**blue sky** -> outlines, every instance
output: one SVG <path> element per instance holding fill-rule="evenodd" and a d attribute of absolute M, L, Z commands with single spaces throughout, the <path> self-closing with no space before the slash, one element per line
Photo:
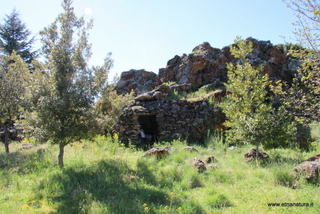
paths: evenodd
<path fill-rule="evenodd" d="M 220 48 L 232 44 L 237 35 L 243 38 L 251 37 L 261 40 L 269 40 L 274 44 L 289 42 L 295 42 L 294 39 L 292 22 L 296 20 L 291 10 L 280 0 L 162 0 L 74 0 L 73 5 L 78 16 L 84 16 L 86 20 L 94 18 L 94 26 L 90 33 L 90 41 L 93 45 L 93 54 L 90 64 L 95 65 L 101 65 L 108 52 L 113 52 L 114 65 L 110 76 L 132 69 L 144 69 L 158 73 L 158 69 L 166 66 L 167 61 L 176 55 L 192 52 L 193 48 L 203 42 L 208 42 L 214 47 Z M 20 12 L 21 18 L 34 35 L 44 28 L 51 24 L 62 10 L 61 0 L 1 0 L 0 15 L 1 20 L 15 8 Z M 40 42 L 36 42 L 37 49 L 41 46 Z M 35 38 L 40 39 L 39 34 Z"/>

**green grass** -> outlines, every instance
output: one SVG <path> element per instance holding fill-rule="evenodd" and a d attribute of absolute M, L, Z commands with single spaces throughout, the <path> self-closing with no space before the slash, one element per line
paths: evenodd
<path fill-rule="evenodd" d="M 301 181 L 298 189 L 291 188 L 295 181 L 291 176 L 292 170 L 298 163 L 307 158 L 319 153 L 315 151 L 309 153 L 285 149 L 269 150 L 270 160 L 258 163 L 245 163 L 243 155 L 252 146 L 246 146 L 230 150 L 213 138 L 208 140 L 209 146 L 205 147 L 195 146 L 199 152 L 192 152 L 181 149 L 187 145 L 183 142 L 177 141 L 165 144 L 174 147 L 169 156 L 159 160 L 153 157 L 142 157 L 145 152 L 131 148 L 126 148 L 103 137 L 99 137 L 92 141 L 85 140 L 67 146 L 65 153 L 65 169 L 59 169 L 57 162 L 58 148 L 49 144 L 37 145 L 29 150 L 20 150 L 21 143 L 11 143 L 11 154 L 0 153 L 0 165 L 9 164 L 0 170 L 0 213 L 78 213 L 121 213 L 187 213 L 317 213 L 320 209 L 319 186 L 314 186 Z M 213 154 L 218 161 L 216 169 L 210 169 L 200 174 L 192 167 L 191 159 L 195 157 L 202 159 Z M 270 207 L 267 203 L 313 203 L 313 207 Z M 39 148 L 48 149 L 44 152 L 37 152 Z"/>

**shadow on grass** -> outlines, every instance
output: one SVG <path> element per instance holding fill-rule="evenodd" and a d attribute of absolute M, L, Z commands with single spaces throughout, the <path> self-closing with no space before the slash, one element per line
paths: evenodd
<path fill-rule="evenodd" d="M 55 213 L 63 214 L 82 213 L 144 213 L 144 208 L 143 204 L 147 204 L 150 208 L 149 213 L 153 213 L 153 209 L 159 209 L 164 206 L 168 205 L 167 193 L 157 187 L 146 185 L 143 181 L 126 179 L 124 178 L 130 174 L 130 170 L 125 162 L 112 160 L 98 162 L 95 166 L 83 166 L 63 169 L 59 174 L 53 175 L 49 180 L 41 182 L 36 191 L 38 191 L 38 199 L 47 199 L 57 207 Z"/>
<path fill-rule="evenodd" d="M 300 158 L 284 157 L 279 155 L 275 155 L 273 156 L 272 156 L 268 159 L 260 160 L 260 166 L 268 168 L 271 168 L 275 166 L 276 165 L 292 165 L 292 168 L 294 168 L 294 167 L 304 161 Z"/>
<path fill-rule="evenodd" d="M 26 153 L 22 151 L 15 151 L 17 152 L 5 153 L 0 153 L 0 170 L 4 170 L 11 173 L 26 174 L 34 172 L 37 170 L 41 170 L 44 167 L 48 167 L 46 166 L 50 164 L 49 163 L 44 161 L 44 154 L 46 153 L 34 151 Z"/>

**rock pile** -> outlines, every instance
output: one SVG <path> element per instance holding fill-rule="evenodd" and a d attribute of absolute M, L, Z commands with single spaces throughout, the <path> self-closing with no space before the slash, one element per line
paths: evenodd
<path fill-rule="evenodd" d="M 213 156 L 209 156 L 205 158 L 204 162 L 208 164 L 209 163 L 211 163 L 218 162 L 216 158 Z"/>
<path fill-rule="evenodd" d="M 201 173 L 205 171 L 206 170 L 207 170 L 205 163 L 200 159 L 198 158 L 193 158 L 192 161 L 193 166 L 196 168 L 198 173 Z"/>
<path fill-rule="evenodd" d="M 175 57 L 168 61 L 167 66 L 159 70 L 159 77 L 162 82 L 173 81 L 180 83 L 186 83 L 197 84 L 199 86 L 214 82 L 217 78 L 223 82 L 227 82 L 227 63 L 236 63 L 239 59 L 234 58 L 230 51 L 230 47 L 228 46 L 221 49 L 211 47 L 209 43 L 206 42 L 194 48 L 191 54 L 185 54 L 181 56 L 176 55 Z M 264 73 L 268 73 L 271 79 L 276 80 L 282 80 L 289 81 L 293 78 L 293 73 L 299 66 L 299 62 L 290 60 L 282 45 L 275 46 L 269 41 L 260 41 L 250 37 L 245 40 L 253 42 L 253 51 L 247 56 L 252 65 L 264 64 Z"/>
<path fill-rule="evenodd" d="M 117 84 L 115 88 L 116 91 L 118 95 L 129 93 L 132 89 L 135 93 L 135 95 L 139 95 L 143 93 L 151 90 L 155 87 L 159 85 L 160 83 L 158 76 L 158 75 L 152 72 L 147 71 L 143 70 L 145 69 L 137 70 L 132 69 L 132 70 L 124 72 L 121 73 L 120 79 Z"/>
<path fill-rule="evenodd" d="M 169 154 L 169 152 L 170 148 L 166 147 L 162 148 L 153 148 L 145 152 L 144 157 L 147 156 L 156 156 L 157 159 L 161 159 Z"/>
<path fill-rule="evenodd" d="M 175 91 L 181 92 L 184 91 L 190 91 L 191 87 L 191 84 L 185 83 L 183 84 L 177 84 L 169 85 L 163 84 L 158 86 L 154 89 L 150 91 L 143 93 L 137 96 L 135 99 L 137 101 L 142 100 L 140 101 L 147 100 L 154 100 L 162 98 L 167 96 Z"/>
<path fill-rule="evenodd" d="M 246 160 L 246 162 L 250 162 L 254 160 L 255 160 L 256 156 L 256 150 L 257 149 L 253 148 L 251 149 L 244 154 L 244 156 Z M 260 150 L 258 152 L 258 159 L 264 159 L 269 158 L 269 155 L 266 153 Z"/>
<path fill-rule="evenodd" d="M 178 84 L 182 84 L 186 83 L 192 85 L 194 90 L 201 86 L 219 81 L 223 82 L 227 82 L 227 63 L 237 63 L 238 59 L 234 58 L 230 51 L 230 46 L 227 46 L 221 49 L 212 47 L 207 41 L 194 48 L 190 54 L 177 55 L 168 61 L 166 67 L 159 69 L 158 75 L 154 73 L 143 70 L 131 70 L 122 73 L 116 88 L 117 94 L 125 94 L 134 89 L 136 96 L 151 90 L 163 83 L 170 82 L 175 82 Z M 292 58 L 289 54 L 286 53 L 285 48 L 281 45 L 274 45 L 269 41 L 261 41 L 250 37 L 245 40 L 253 42 L 253 50 L 247 57 L 253 66 L 263 64 L 264 68 L 263 72 L 268 73 L 271 80 L 282 80 L 290 82 L 292 80 L 294 72 L 298 69 L 301 64 L 301 62 Z"/>

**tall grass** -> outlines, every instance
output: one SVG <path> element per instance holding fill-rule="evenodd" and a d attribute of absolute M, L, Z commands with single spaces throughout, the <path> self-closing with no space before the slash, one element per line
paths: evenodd
<path fill-rule="evenodd" d="M 315 155 L 315 151 L 309 153 L 283 149 L 279 149 L 267 151 L 271 158 L 267 161 L 259 164 L 244 162 L 243 154 L 252 147 L 246 146 L 231 150 L 222 143 L 222 138 L 216 135 L 208 137 L 207 147 L 195 146 L 198 152 L 192 152 L 183 150 L 187 143 L 178 140 L 157 145 L 156 146 L 170 145 L 174 148 L 167 157 L 159 160 L 154 157 L 143 157 L 144 152 L 133 148 L 126 148 L 108 138 L 98 137 L 94 141 L 85 140 L 81 142 L 76 142 L 66 147 L 65 156 L 65 169 L 60 169 L 56 162 L 59 149 L 48 144 L 42 145 L 35 145 L 31 150 L 20 150 L 21 144 L 17 143 L 10 145 L 13 152 L 9 154 L 0 153 L 0 163 L 3 167 L 0 171 L 0 213 L 93 213 L 125 213 L 227 213 L 316 213 L 320 210 L 319 187 L 301 182 L 299 189 L 291 189 L 295 181 L 291 175 L 294 166 L 309 157 Z M 191 163 L 191 159 L 195 157 L 202 159 L 213 154 L 218 161 L 217 168 L 209 169 L 202 173 L 198 173 Z M 270 207 L 267 203 L 313 203 L 313 207 Z"/>

